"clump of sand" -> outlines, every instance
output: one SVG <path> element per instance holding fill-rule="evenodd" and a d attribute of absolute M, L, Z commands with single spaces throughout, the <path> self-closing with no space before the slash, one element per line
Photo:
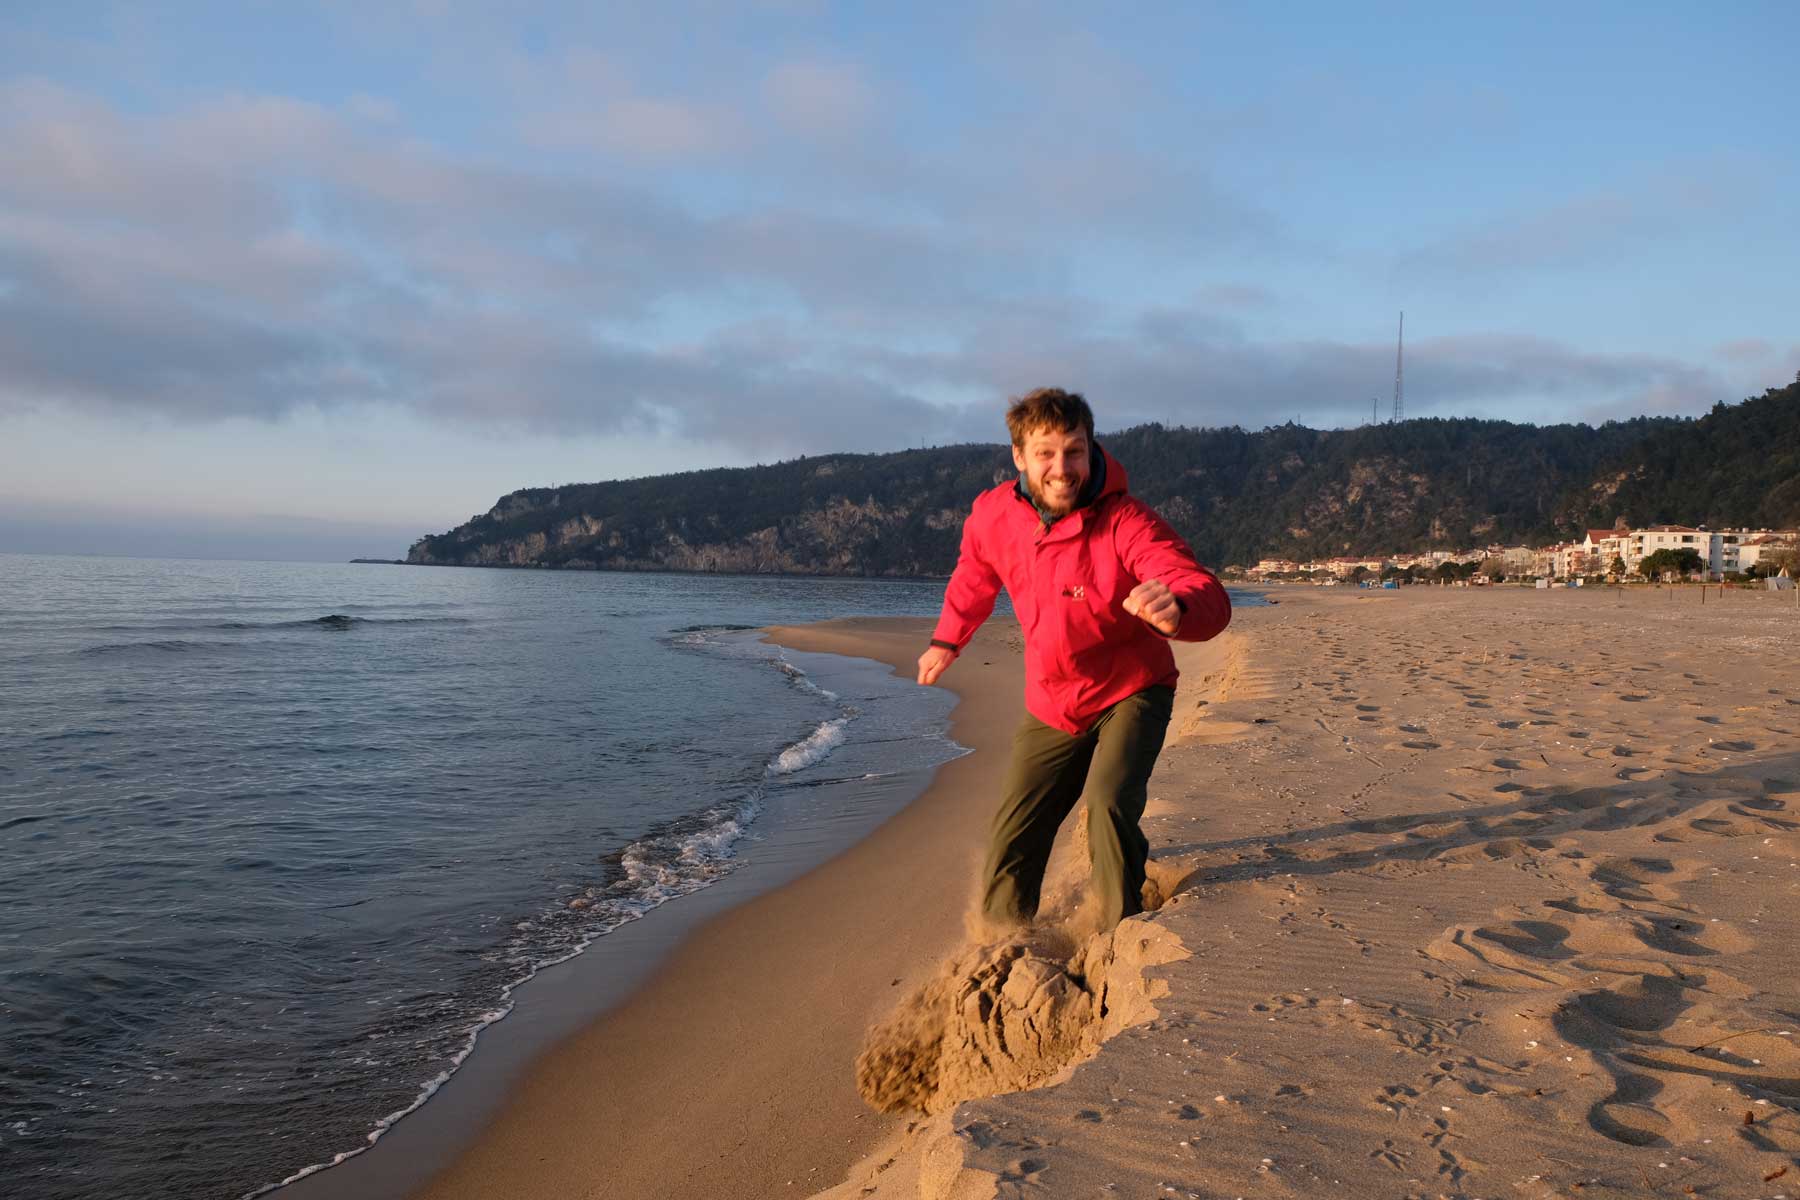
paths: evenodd
<path fill-rule="evenodd" d="M 1093 1055 L 1111 1033 L 1154 1014 L 1148 1003 L 1160 989 L 1144 979 L 1143 968 L 1186 956 L 1177 938 L 1159 927 L 1135 920 L 1076 942 L 1065 932 L 1044 930 L 971 946 L 946 962 L 937 975 L 903 1000 L 886 1020 L 870 1031 L 856 1065 L 857 1088 L 865 1101 L 879 1111 L 942 1112 L 965 1100 L 1042 1086 Z"/>

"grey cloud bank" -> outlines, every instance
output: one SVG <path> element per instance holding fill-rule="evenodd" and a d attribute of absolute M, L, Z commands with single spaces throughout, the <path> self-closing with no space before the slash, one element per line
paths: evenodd
<path fill-rule="evenodd" d="M 1303 260 L 1314 251 L 1254 196 L 1220 182 L 1204 151 L 1293 123 L 1293 112 L 1210 109 L 1192 148 L 1155 146 L 1133 135 L 1134 114 L 1167 101 L 1156 82 L 1089 33 L 1016 29 L 992 19 L 975 30 L 997 77 L 1025 90 L 1049 71 L 1089 86 L 972 116 L 934 142 L 901 136 L 891 115 L 913 86 L 844 56 L 803 53 L 742 70 L 729 87 L 681 92 L 640 77 L 621 56 L 571 50 L 538 77 L 509 59 L 521 106 L 499 118 L 542 154 L 499 155 L 425 141 L 390 101 L 359 95 L 338 108 L 279 96 L 225 95 L 140 114 L 54 82 L 16 79 L 0 88 L 0 414 L 61 407 L 189 422 L 398 406 L 430 426 L 597 435 L 649 435 L 726 447 L 744 459 L 996 437 L 1002 397 L 1048 381 L 1087 389 L 1103 404 L 1109 422 L 1354 424 L 1392 378 L 1387 312 L 1367 341 L 1277 332 L 1296 306 L 1291 289 L 1232 271 L 1233 263 Z M 1417 338 L 1409 348 L 1409 412 L 1581 419 L 1697 409 L 1777 381 L 1786 351 L 1745 338 L 1701 360 L 1639 350 L 1600 351 L 1537 336 L 1469 331 Z M 1580 251 L 1616 254 L 1717 197 L 1708 189 L 1674 188 L 1667 204 L 1591 192 L 1392 253 L 1380 272 L 1501 274 Z M 1179 303 L 1102 296 L 1095 267 L 1109 258 L 1211 276 Z"/>

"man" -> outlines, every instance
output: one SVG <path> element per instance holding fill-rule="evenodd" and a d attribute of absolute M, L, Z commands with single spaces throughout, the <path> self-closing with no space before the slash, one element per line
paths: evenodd
<path fill-rule="evenodd" d="M 1000 586 L 1006 588 L 1025 635 L 1026 716 L 1013 741 L 1011 763 L 990 838 L 981 901 L 987 918 L 1000 925 L 1026 924 L 1036 916 L 1044 873 L 1057 829 L 1086 789 L 1093 893 L 1105 929 L 1140 911 L 1148 844 L 1139 827 L 1150 777 L 1171 716 L 1177 672 L 1168 641 L 1212 639 L 1230 622 L 1230 604 L 1224 588 L 1154 510 L 1127 494 L 1125 470 L 1094 442 L 1092 413 L 1082 396 L 1057 389 L 1039 389 L 1013 402 L 1006 415 L 1018 479 L 981 494 L 964 524 L 960 553 L 931 643 L 918 662 L 918 683 L 934 685 L 991 612 Z"/>

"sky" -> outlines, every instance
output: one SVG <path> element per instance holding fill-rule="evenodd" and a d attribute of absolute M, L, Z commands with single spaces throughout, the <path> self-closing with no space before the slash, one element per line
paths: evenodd
<path fill-rule="evenodd" d="M 1046 384 L 1086 393 L 1103 432 L 1139 424 L 1348 427 L 1391 412 L 1399 313 L 1406 312 L 1405 415 L 1597 422 L 1647 413 L 1694 415 L 1792 381 L 1800 369 L 1800 185 L 1799 7 L 1791 4 L 1078 4 L 586 3 L 12 3 L 0 7 L 0 550 L 293 558 L 396 557 L 520 488 L 775 461 L 801 455 L 1002 439 L 1005 399 Z"/>

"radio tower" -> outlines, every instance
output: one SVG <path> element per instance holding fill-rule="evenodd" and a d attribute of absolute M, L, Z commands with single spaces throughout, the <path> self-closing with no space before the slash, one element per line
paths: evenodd
<path fill-rule="evenodd" d="M 1403 310 L 1400 315 L 1399 336 L 1397 343 L 1395 387 L 1392 414 L 1392 422 L 1398 423 L 1404 420 L 1403 382 L 1403 357 L 1404 315 Z"/>

